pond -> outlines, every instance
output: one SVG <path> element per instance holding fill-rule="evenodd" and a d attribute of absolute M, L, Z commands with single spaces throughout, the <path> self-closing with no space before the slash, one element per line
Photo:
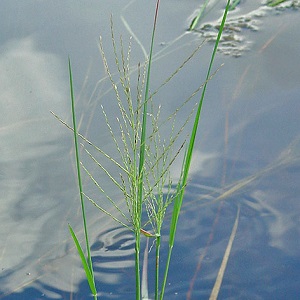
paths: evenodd
<path fill-rule="evenodd" d="M 165 299 L 209 299 L 236 219 L 238 223 L 218 299 L 297 299 L 299 293 L 300 271 L 300 206 L 299 202 L 300 150 L 300 82 L 299 53 L 300 1 L 286 1 L 274 7 L 267 6 L 265 1 L 241 1 L 235 9 L 229 12 L 227 24 L 213 68 L 218 70 L 208 84 L 190 175 L 173 252 Z M 100 1 L 53 1 L 31 0 L 25 1 L 5 0 L 1 4 L 0 66 L 1 70 L 0 91 L 1 110 L 0 127 L 0 188 L 1 192 L 0 235 L 1 272 L 0 277 L 0 299 L 92 299 L 81 263 L 68 230 L 69 223 L 84 242 L 76 174 L 72 132 L 54 117 L 50 110 L 71 125 L 71 108 L 69 90 L 68 56 L 72 62 L 76 103 L 80 132 L 106 151 L 115 151 L 101 106 L 110 120 L 114 119 L 116 104 L 111 85 L 106 75 L 99 49 L 100 34 L 109 66 L 115 71 L 111 37 L 111 18 L 113 23 L 115 39 L 119 47 L 121 35 L 125 50 L 131 37 L 132 90 L 137 81 L 137 65 L 144 60 L 149 48 L 155 5 L 155 1 L 124 1 L 120 0 Z M 226 1 L 210 1 L 200 22 L 194 31 L 187 30 L 204 1 L 166 1 L 161 2 L 154 48 L 154 60 L 150 91 L 155 91 L 205 39 L 205 43 L 169 83 L 162 87 L 154 100 L 161 105 L 162 118 L 167 116 L 178 107 L 204 82 L 214 40 Z M 99 299 L 135 299 L 134 254 L 134 235 L 87 202 L 86 206 Z M 82 161 L 123 210 L 127 206 L 112 184 L 82 150 Z M 97 191 L 89 176 L 84 175 L 84 191 L 106 208 L 111 209 L 105 197 Z M 153 299 L 154 248 L 149 252 L 149 297 Z M 184 117 L 197 100 L 198 95 L 181 110 Z M 165 263 L 168 244 L 162 246 L 161 262 Z M 171 172 L 174 177 L 178 176 L 180 165 L 175 162 Z M 191 128 L 189 123 L 183 132 L 184 137 Z M 166 219 L 168 224 L 172 215 L 167 212 Z M 168 230 L 167 224 L 162 236 L 163 240 Z M 169 132 L 163 131 L 165 138 Z"/>

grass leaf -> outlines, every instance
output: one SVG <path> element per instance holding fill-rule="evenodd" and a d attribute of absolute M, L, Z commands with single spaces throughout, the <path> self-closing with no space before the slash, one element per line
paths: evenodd
<path fill-rule="evenodd" d="M 192 21 L 189 28 L 190 31 L 194 30 L 203 16 L 204 14 L 204 12 L 210 0 L 205 0 L 204 4 L 201 6 L 200 10 L 197 15 Z"/>
<path fill-rule="evenodd" d="M 229 11 L 231 11 L 235 9 L 236 7 L 240 2 L 240 0 L 233 0 L 229 8 Z"/>
<path fill-rule="evenodd" d="M 74 137 L 75 153 L 78 184 L 79 188 L 81 208 L 82 214 L 83 223 L 86 248 L 88 257 L 86 261 L 83 255 L 84 260 L 83 264 L 88 266 L 89 273 L 86 272 L 90 287 L 95 299 L 97 299 L 97 292 L 95 287 L 94 278 L 93 268 L 92 263 L 89 242 L 88 235 L 86 218 L 84 201 L 83 194 L 80 165 L 79 153 L 77 135 L 76 113 L 75 112 L 75 100 L 73 86 L 73 81 L 71 63 L 70 58 L 68 59 L 69 73 L 70 87 L 71 103 L 72 113 L 73 129 Z M 77 248 L 80 254 L 84 254 L 73 231 L 71 229 L 71 233 Z M 70 226 L 68 227 L 73 229 Z M 92 281 L 93 283 L 89 282 Z"/>
<path fill-rule="evenodd" d="M 220 26 L 219 31 L 212 54 L 206 77 L 206 81 L 203 87 L 201 96 L 196 113 L 193 126 L 192 132 L 190 137 L 189 144 L 184 157 L 183 166 L 181 174 L 181 179 L 177 187 L 178 195 L 175 200 L 172 215 L 169 237 L 169 249 L 167 261 L 165 271 L 164 279 L 162 287 L 160 299 L 162 300 L 164 296 L 165 289 L 169 267 L 172 251 L 174 244 L 178 220 L 181 209 L 185 188 L 187 184 L 188 176 L 192 158 L 194 147 L 198 126 L 200 119 L 204 98 L 208 81 L 211 75 L 211 71 L 214 60 L 221 37 L 225 23 L 230 3 L 230 0 L 228 0 L 223 16 Z"/>
<path fill-rule="evenodd" d="M 267 3 L 268 6 L 273 7 L 274 7 L 286 1 L 287 0 L 269 0 Z"/>
<path fill-rule="evenodd" d="M 96 295 L 97 293 L 96 289 L 92 272 L 89 267 L 89 265 L 85 257 L 84 253 L 78 240 L 71 226 L 68 223 L 69 230 L 70 232 L 77 249 L 82 262 L 83 267 L 85 271 L 86 277 L 88 281 L 91 291 L 93 295 Z"/>

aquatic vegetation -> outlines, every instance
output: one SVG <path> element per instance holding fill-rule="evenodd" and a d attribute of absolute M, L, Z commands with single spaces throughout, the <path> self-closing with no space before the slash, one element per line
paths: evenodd
<path fill-rule="evenodd" d="M 286 2 L 286 0 L 269 0 L 267 3 L 268 6 L 274 7 L 284 2 Z"/>
<path fill-rule="evenodd" d="M 300 1 L 298 0 L 267 0 L 265 3 L 267 6 L 276 8 L 278 10 L 291 9 L 299 9 L 300 7 Z"/>
<path fill-rule="evenodd" d="M 140 267 L 141 237 L 155 238 L 155 285 L 154 289 L 155 299 L 163 299 L 173 250 L 178 222 L 188 178 L 203 103 L 208 82 L 214 74 L 212 68 L 225 23 L 230 1 L 227 2 L 212 52 L 205 82 L 165 120 L 160 119 L 160 106 L 154 101 L 157 90 L 150 95 L 151 72 L 153 48 L 160 0 L 157 0 L 149 53 L 146 63 L 138 66 L 138 74 L 135 101 L 133 98 L 131 82 L 130 63 L 131 43 L 125 53 L 123 39 L 120 39 L 120 52 L 117 46 L 112 23 L 111 24 L 112 43 L 119 82 L 115 81 L 105 56 L 104 47 L 100 38 L 100 50 L 105 69 L 112 86 L 119 112 L 115 113 L 112 121 L 102 106 L 103 115 L 109 132 L 119 157 L 114 157 L 78 133 L 76 118 L 71 64 L 69 60 L 69 69 L 73 124 L 72 128 L 74 135 L 76 162 L 86 248 L 87 258 L 71 226 L 69 228 L 83 265 L 92 294 L 97 300 L 97 293 L 90 250 L 84 199 L 88 200 L 100 210 L 133 233 L 135 238 L 135 251 L 136 299 L 148 298 L 148 291 L 145 281 L 141 281 Z M 78 136 L 94 150 L 119 170 L 119 177 L 115 177 L 92 152 L 83 146 L 86 153 L 121 193 L 126 203 L 127 211 L 123 211 L 113 199 L 109 192 L 104 190 L 92 173 L 80 162 Z M 87 195 L 82 188 L 81 170 L 82 168 L 116 211 L 115 215 Z M 161 231 L 164 224 L 165 214 L 170 208 L 172 213 L 168 242 L 168 257 L 164 269 L 160 264 Z M 179 121 L 176 117 L 181 108 L 185 105 L 196 95 L 199 90 L 202 91 L 199 101 L 183 121 Z M 181 152 L 184 151 L 180 176 L 177 182 L 171 177 L 170 168 Z M 165 80 L 161 87 L 167 84 L 185 65 L 193 56 L 197 49 Z M 193 115 L 194 119 L 189 137 L 185 137 L 179 142 L 183 129 L 190 121 Z M 162 138 L 161 128 L 169 128 L 169 135 L 167 139 Z M 160 284 L 160 273 L 163 269 L 163 280 Z M 112 122 L 117 122 L 117 133 Z M 218 293 L 218 284 L 213 293 Z M 230 252 L 230 244 L 227 253 L 227 259 Z M 220 275 L 219 284 L 222 280 Z"/>
<path fill-rule="evenodd" d="M 197 12 L 197 14 L 192 20 L 190 24 L 189 29 L 191 31 L 195 30 L 198 25 L 205 15 L 206 11 L 208 11 L 214 7 L 218 1 L 205 0 L 205 1 L 201 6 Z M 232 1 L 231 1 L 228 11 L 232 11 L 233 10 L 240 4 L 240 0 L 234 0 Z"/>
<path fill-rule="evenodd" d="M 226 55 L 230 55 L 235 57 L 239 57 L 244 53 L 250 50 L 253 43 L 247 36 L 247 32 L 258 32 L 263 27 L 263 18 L 267 16 L 274 15 L 290 10 L 296 10 L 300 8 L 300 0 L 271 0 L 263 3 L 258 7 L 247 13 L 237 16 L 230 16 L 230 12 L 225 26 L 218 50 L 219 51 Z M 205 13 L 209 13 L 209 5 L 212 7 L 216 5 L 219 1 L 207 1 L 202 5 L 198 14 L 190 23 L 189 30 L 199 34 L 210 42 L 214 43 L 218 34 L 219 26 L 219 20 L 203 23 L 199 22 L 204 18 Z M 240 3 L 240 1 L 232 1 L 229 10 L 234 10 Z"/>
<path fill-rule="evenodd" d="M 236 5 L 240 4 L 240 0 L 233 0 L 231 4 L 230 3 L 229 11 L 233 10 L 238 6 Z"/>
<path fill-rule="evenodd" d="M 206 0 L 201 7 L 197 15 L 192 21 L 189 27 L 189 30 L 194 30 L 200 21 L 204 13 L 206 8 L 210 1 L 211 0 Z"/>

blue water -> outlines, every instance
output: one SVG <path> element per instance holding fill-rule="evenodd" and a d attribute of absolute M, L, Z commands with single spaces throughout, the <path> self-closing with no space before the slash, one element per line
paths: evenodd
<path fill-rule="evenodd" d="M 300 278 L 299 205 L 300 140 L 299 131 L 300 94 L 298 58 L 299 52 L 299 5 L 297 1 L 288 1 L 278 9 L 271 9 L 262 5 L 260 1 L 242 1 L 237 10 L 229 13 L 228 25 L 214 69 L 225 63 L 209 84 L 188 186 L 179 225 L 167 287 L 165 299 L 209 299 L 239 208 L 239 223 L 218 299 L 298 299 Z M 155 2 L 95 1 L 87 3 L 31 1 L 21 2 L 3 1 L 0 13 L 0 102 L 0 191 L 1 208 L 0 217 L 0 299 L 91 299 L 83 270 L 67 228 L 69 222 L 83 241 L 73 148 L 72 133 L 49 112 L 54 112 L 67 122 L 71 123 L 67 58 L 72 57 L 76 103 L 81 132 L 107 151 L 113 151 L 113 144 L 107 131 L 100 104 L 114 117 L 116 107 L 108 79 L 104 80 L 105 74 L 98 47 L 99 35 L 101 34 L 109 65 L 113 65 L 110 31 L 110 16 L 112 12 L 116 38 L 121 34 L 127 46 L 129 34 L 134 34 L 131 53 L 132 67 L 144 60 L 144 49 L 148 49 Z M 93 259 L 100 299 L 134 299 L 134 236 L 87 202 Z M 197 2 L 187 1 L 162 1 L 159 15 L 151 91 L 155 90 L 181 63 L 205 37 L 212 39 L 224 5 L 218 2 L 208 11 L 197 32 L 190 33 L 186 31 L 199 6 Z M 181 104 L 204 80 L 212 46 L 209 40 L 172 82 L 160 90 L 156 101 L 162 104 L 162 117 Z M 82 152 L 84 162 L 123 209 L 127 208 L 119 194 Z M 94 185 L 85 176 L 84 187 L 86 192 L 109 209 L 109 205 L 95 190 Z M 153 298 L 154 249 L 149 252 L 149 295 Z M 163 239 L 161 263 L 166 261 L 166 227 L 163 232 Z M 179 164 L 175 163 L 171 174 L 178 176 Z M 183 115 L 191 109 L 191 104 L 183 109 Z M 136 76 L 135 70 L 131 79 L 134 86 Z M 166 225 L 172 216 L 167 212 Z"/>

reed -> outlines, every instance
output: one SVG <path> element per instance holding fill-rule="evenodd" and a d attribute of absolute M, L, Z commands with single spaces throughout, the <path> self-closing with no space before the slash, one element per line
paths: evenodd
<path fill-rule="evenodd" d="M 119 110 L 118 117 L 112 120 L 103 107 L 102 112 L 109 132 L 119 157 L 113 157 L 80 134 L 77 130 L 71 63 L 69 59 L 69 70 L 73 125 L 76 162 L 87 258 L 70 224 L 70 232 L 80 256 L 93 297 L 97 300 L 97 292 L 89 243 L 89 236 L 87 226 L 87 216 L 85 210 L 85 198 L 104 213 L 133 232 L 135 239 L 135 264 L 136 286 L 136 300 L 147 297 L 149 291 L 142 289 L 140 257 L 142 237 L 155 239 L 156 245 L 155 255 L 156 265 L 154 294 L 156 300 L 164 298 L 167 278 L 177 227 L 190 167 L 204 99 L 208 82 L 214 74 L 212 68 L 231 0 L 227 1 L 217 38 L 212 53 L 205 81 L 198 89 L 165 119 L 161 120 L 161 107 L 157 105 L 154 99 L 157 92 L 150 94 L 151 76 L 151 69 L 153 57 L 153 48 L 157 24 L 160 1 L 156 1 L 153 26 L 150 42 L 150 51 L 146 62 L 138 66 L 136 96 L 133 100 L 130 63 L 131 42 L 125 52 L 122 38 L 120 38 L 120 52 L 118 49 L 112 23 L 111 28 L 112 45 L 115 56 L 115 62 L 119 81 L 115 81 L 107 61 L 103 45 L 100 38 L 100 50 L 107 75 L 111 83 Z M 126 211 L 123 211 L 87 168 L 80 161 L 78 136 L 99 154 L 119 170 L 119 177 L 114 176 L 101 162 L 96 156 L 83 145 L 85 152 L 122 194 L 126 204 Z M 84 193 L 82 187 L 81 172 L 82 168 L 115 210 L 119 213 L 115 215 Z M 167 263 L 165 267 L 160 267 L 161 233 L 163 227 L 167 210 L 171 210 L 172 217 L 169 232 L 169 246 Z M 177 113 L 201 90 L 201 95 L 199 101 L 178 127 Z M 170 171 L 174 161 L 179 158 L 180 151 L 184 151 L 181 172 L 178 182 L 174 182 Z M 162 83 L 161 87 L 168 83 L 186 64 L 193 56 L 198 48 Z M 190 138 L 185 137 L 181 139 L 184 129 L 194 116 Z M 162 138 L 161 127 L 169 128 L 168 138 Z M 113 124 L 117 119 L 118 131 L 115 131 Z M 163 271 L 163 280 L 160 284 L 160 271 Z"/>

